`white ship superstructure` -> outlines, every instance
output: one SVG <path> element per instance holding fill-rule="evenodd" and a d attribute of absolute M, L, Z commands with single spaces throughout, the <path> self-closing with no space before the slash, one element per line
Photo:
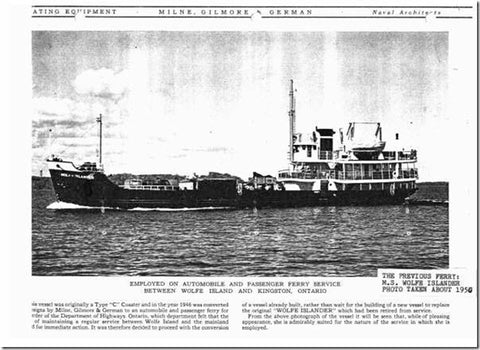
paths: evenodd
<path fill-rule="evenodd" d="M 387 191 L 393 196 L 399 190 L 415 190 L 418 174 L 416 166 L 417 152 L 413 149 L 388 149 L 386 143 L 382 138 L 382 128 L 379 122 L 351 122 L 345 132 L 341 129 L 336 131 L 331 128 L 316 128 L 311 134 L 300 134 L 295 131 L 295 101 L 293 81 L 290 82 L 290 109 L 289 114 L 290 134 L 289 151 L 290 165 L 289 169 L 280 171 L 278 181 L 283 183 L 286 190 L 295 191 L 303 191 L 307 190 L 316 191 L 357 192 L 364 191 L 383 192 Z M 397 133 L 394 138 L 399 139 Z"/>

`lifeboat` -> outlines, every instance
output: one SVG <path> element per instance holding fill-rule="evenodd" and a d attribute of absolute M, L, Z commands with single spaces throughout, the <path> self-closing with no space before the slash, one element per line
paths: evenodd
<path fill-rule="evenodd" d="M 351 150 L 353 152 L 354 156 L 360 160 L 369 160 L 378 159 L 380 153 L 384 150 L 386 143 L 385 141 L 378 141 L 373 144 L 368 145 L 362 144 L 364 145 L 356 144 L 352 145 Z"/>

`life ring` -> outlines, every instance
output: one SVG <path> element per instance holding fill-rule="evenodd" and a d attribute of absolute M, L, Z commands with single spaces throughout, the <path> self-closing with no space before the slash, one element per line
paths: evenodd
<path fill-rule="evenodd" d="M 395 195 L 395 185 L 393 182 L 390 186 L 390 195 L 393 196 Z"/>
<path fill-rule="evenodd" d="M 398 178 L 398 174 L 397 171 L 393 171 L 392 175 L 394 179 L 397 179 Z"/>

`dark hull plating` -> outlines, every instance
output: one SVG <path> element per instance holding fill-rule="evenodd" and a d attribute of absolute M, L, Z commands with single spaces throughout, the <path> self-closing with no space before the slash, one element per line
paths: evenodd
<path fill-rule="evenodd" d="M 102 173 L 95 172 L 91 173 L 85 172 L 81 173 L 58 170 L 50 170 L 51 177 L 56 196 L 59 201 L 90 207 L 104 207 L 125 209 L 144 208 L 228 208 L 236 209 L 251 208 L 286 207 L 344 205 L 373 205 L 400 204 L 404 202 L 405 198 L 414 193 L 415 189 L 399 189 L 392 195 L 389 190 L 381 191 L 322 191 L 318 192 L 308 191 L 245 190 L 241 193 L 229 191 L 167 190 L 148 190 L 126 189 L 114 184 Z"/>

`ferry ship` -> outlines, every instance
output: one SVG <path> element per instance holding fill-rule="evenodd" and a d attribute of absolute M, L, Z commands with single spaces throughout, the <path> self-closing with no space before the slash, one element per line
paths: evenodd
<path fill-rule="evenodd" d="M 416 182 L 418 178 L 416 150 L 388 149 L 382 137 L 381 123 L 351 122 L 346 130 L 329 128 L 315 128 L 311 134 L 296 133 L 295 99 L 293 81 L 290 81 L 289 102 L 289 168 L 279 172 L 278 177 L 264 176 L 254 172 L 253 176 L 247 183 L 234 178 L 186 178 L 182 181 L 164 180 L 153 183 L 146 183 L 139 178 L 127 179 L 122 186 L 114 183 L 104 173 L 102 158 L 102 115 L 97 118 L 99 129 L 99 162 L 86 162 L 79 166 L 52 155 L 47 162 L 57 200 L 83 207 L 130 209 L 138 208 L 189 209 L 227 209 L 339 205 L 373 205 L 400 204 L 416 191 Z"/>

